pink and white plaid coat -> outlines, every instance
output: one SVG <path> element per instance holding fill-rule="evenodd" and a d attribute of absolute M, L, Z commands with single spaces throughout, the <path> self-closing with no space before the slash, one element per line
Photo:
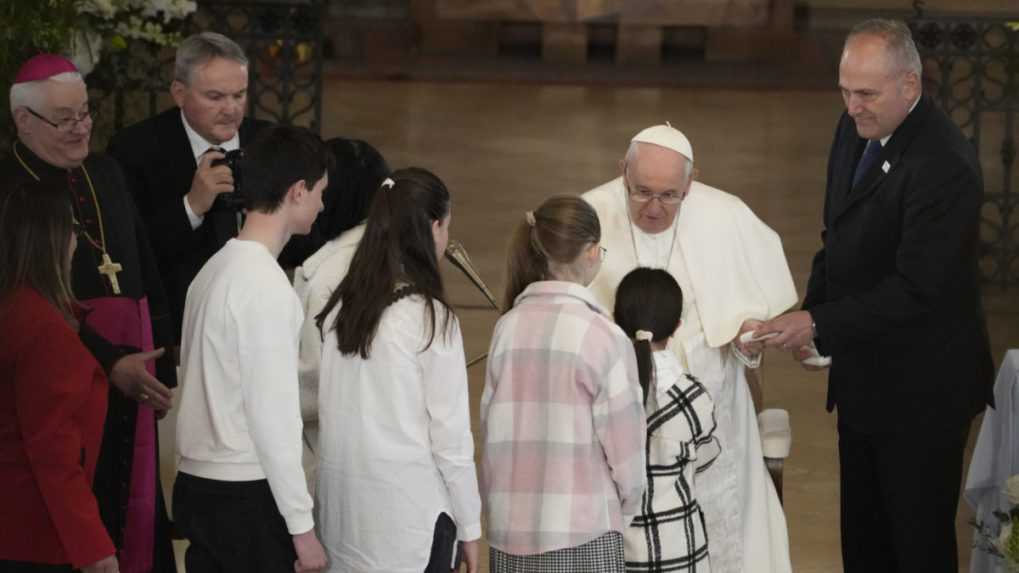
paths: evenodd
<path fill-rule="evenodd" d="M 633 347 L 630 340 L 597 304 L 589 290 L 578 284 L 554 280 L 532 283 L 516 300 L 513 308 L 498 321 L 491 344 L 480 412 L 485 441 L 482 465 L 483 496 L 487 504 L 488 536 L 491 546 L 511 555 L 529 555 L 581 545 L 609 531 L 623 531 L 638 510 L 645 486 L 645 452 L 646 422 Z"/>

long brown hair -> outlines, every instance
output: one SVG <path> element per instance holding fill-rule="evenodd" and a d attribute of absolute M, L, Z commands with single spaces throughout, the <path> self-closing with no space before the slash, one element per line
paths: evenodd
<path fill-rule="evenodd" d="M 68 260 L 70 240 L 74 231 L 74 223 L 69 196 L 57 180 L 45 180 L 41 182 L 24 182 L 0 191 L 0 300 L 4 300 L 16 289 L 22 287 L 32 288 L 54 305 L 72 326 L 77 327 L 74 311 L 77 303 L 72 292 Z"/>
<path fill-rule="evenodd" d="M 337 304 L 342 305 L 331 327 L 337 331 L 338 349 L 342 354 L 357 354 L 367 359 L 381 318 L 386 308 L 400 298 L 412 294 L 421 295 L 425 300 L 429 326 L 429 339 L 422 351 L 430 346 L 437 332 L 437 314 L 442 311 L 442 332 L 448 335 L 451 324 L 452 310 L 446 301 L 437 258 L 432 226 L 434 222 L 443 220 L 450 212 L 450 195 L 444 183 L 435 175 L 424 169 L 412 167 L 396 171 L 377 193 L 372 203 L 364 235 L 353 257 L 348 273 L 333 292 L 321 313 L 316 316 L 316 323 L 324 337 L 326 318 Z"/>
<path fill-rule="evenodd" d="M 507 311 L 511 309 L 516 298 L 532 282 L 551 279 L 549 263 L 567 265 L 577 260 L 585 246 L 601 241 L 601 229 L 597 214 L 592 206 L 580 197 L 571 195 L 557 195 L 546 200 L 538 209 L 527 213 L 524 219 L 517 226 L 511 239 L 507 261 L 507 285 L 504 296 L 503 309 Z"/>

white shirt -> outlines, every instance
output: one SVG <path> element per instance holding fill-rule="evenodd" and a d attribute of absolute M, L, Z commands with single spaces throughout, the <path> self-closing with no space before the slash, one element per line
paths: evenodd
<path fill-rule="evenodd" d="M 886 146 L 888 142 L 894 134 L 894 130 L 892 133 L 884 137 L 879 140 L 882 147 Z M 907 112 L 907 116 L 914 110 L 920 100 L 919 96 L 913 103 Z"/>
<path fill-rule="evenodd" d="M 302 415 L 306 425 L 305 435 L 313 451 L 317 449 L 318 391 L 319 372 L 322 350 L 322 337 L 315 318 L 325 307 L 332 293 L 346 275 L 353 257 L 366 228 L 363 222 L 328 242 L 306 260 L 294 272 L 294 287 L 302 304 L 305 319 L 301 329 L 299 377 L 300 381 Z M 313 422 L 316 430 L 309 435 L 309 422 Z"/>
<path fill-rule="evenodd" d="M 301 422 L 297 373 L 299 331 L 303 318 L 299 300 L 271 252 L 261 243 L 232 239 L 205 264 L 188 289 L 184 315 L 181 358 L 182 386 L 177 431 L 177 449 L 180 471 L 203 478 L 224 481 L 243 481 L 267 479 L 275 500 L 291 534 L 305 533 L 313 528 L 312 505 L 301 464 Z"/>
<path fill-rule="evenodd" d="M 315 318 L 325 307 L 331 295 L 345 276 L 365 230 L 363 222 L 328 242 L 306 260 L 294 272 L 294 288 L 301 302 L 305 317 L 300 336 L 299 372 L 301 412 L 304 423 L 304 468 L 310 490 L 313 494 L 317 481 L 317 452 L 319 448 L 318 399 L 319 375 L 322 347 L 322 337 Z"/>
<path fill-rule="evenodd" d="M 367 360 L 357 355 L 340 355 L 335 329 L 326 331 L 319 382 L 319 405 L 318 530 L 329 559 L 329 571 L 349 573 L 363 572 L 420 573 L 428 562 L 436 519 L 444 511 L 455 520 L 460 541 L 480 538 L 480 500 L 474 458 L 474 442 L 470 427 L 467 375 L 461 333 L 455 318 L 448 336 L 443 335 L 440 307 L 437 332 L 428 350 L 421 351 L 427 341 L 426 307 L 422 297 L 415 295 L 398 300 L 384 311 Z M 333 324 L 338 310 L 327 316 L 327 324 Z"/>
<path fill-rule="evenodd" d="M 239 133 L 235 133 L 232 138 L 218 145 L 210 143 L 194 130 L 188 122 L 182 109 L 181 114 L 182 121 L 188 139 L 191 146 L 196 165 L 199 163 L 201 156 L 207 152 L 211 147 L 219 147 L 226 151 L 232 151 L 240 148 Z M 185 196 L 183 199 L 185 208 L 191 227 L 193 230 L 200 226 L 204 219 L 204 215 L 199 215 L 194 212 Z"/>

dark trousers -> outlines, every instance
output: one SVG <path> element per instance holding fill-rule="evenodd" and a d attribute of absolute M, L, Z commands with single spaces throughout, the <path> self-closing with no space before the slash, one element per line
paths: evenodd
<path fill-rule="evenodd" d="M 934 425 L 876 434 L 861 433 L 839 423 L 842 549 L 845 573 L 958 573 L 958 564 L 955 522 L 960 488 L 964 449 L 970 424 L 938 426 Z"/>
<path fill-rule="evenodd" d="M 447 513 L 441 512 L 436 521 L 429 561 L 423 573 L 448 573 L 459 568 L 462 557 L 462 544 L 457 541 L 457 530 L 455 522 Z"/>
<path fill-rule="evenodd" d="M 292 538 L 274 500 L 266 480 L 239 482 L 229 482 L 205 479 L 179 472 L 174 486 L 173 513 L 176 526 L 180 534 L 190 542 L 185 559 L 186 572 L 194 573 L 293 573 L 296 559 Z"/>

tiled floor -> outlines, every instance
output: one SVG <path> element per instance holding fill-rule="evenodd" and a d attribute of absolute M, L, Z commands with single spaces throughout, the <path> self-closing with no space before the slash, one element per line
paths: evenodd
<path fill-rule="evenodd" d="M 452 236 L 463 241 L 479 271 L 494 292 L 502 292 L 505 245 L 511 228 L 526 211 L 553 193 L 579 193 L 613 177 L 629 137 L 643 127 L 668 120 L 686 132 L 694 145 L 700 180 L 740 196 L 781 235 L 800 294 L 808 274 L 810 258 L 817 249 L 827 150 L 842 103 L 835 90 L 819 92 L 690 90 L 486 84 L 436 84 L 401 82 L 349 82 L 327 81 L 324 97 L 323 136 L 361 138 L 377 146 L 393 167 L 417 165 L 432 169 L 447 182 L 454 200 Z M 804 372 L 784 355 L 769 356 L 765 372 L 765 407 L 783 407 L 791 413 L 793 448 L 785 472 L 785 500 L 794 570 L 798 573 L 840 572 L 837 463 L 834 417 L 824 412 L 824 376 Z M 496 316 L 461 275 L 446 268 L 451 299 L 460 306 L 468 357 L 484 353 Z M 1019 294 L 991 294 L 986 299 L 996 361 L 1000 361 L 1006 347 L 1019 347 Z M 963 506 L 958 520 L 962 563 L 969 562 L 969 512 Z M 474 419 L 483 381 L 483 366 L 470 369 Z M 172 417 L 162 423 L 164 435 L 172 436 Z M 173 474 L 164 473 L 164 483 L 169 489 Z"/>

